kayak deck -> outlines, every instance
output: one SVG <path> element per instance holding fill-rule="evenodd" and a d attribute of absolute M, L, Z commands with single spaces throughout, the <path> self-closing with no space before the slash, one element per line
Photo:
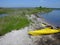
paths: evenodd
<path fill-rule="evenodd" d="M 46 28 L 44 29 L 38 30 L 30 31 L 27 33 L 33 36 L 41 35 L 45 35 L 52 34 L 60 32 L 60 31 L 55 29 Z"/>

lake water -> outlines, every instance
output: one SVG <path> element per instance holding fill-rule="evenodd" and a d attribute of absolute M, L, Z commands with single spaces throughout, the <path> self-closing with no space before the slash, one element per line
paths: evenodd
<path fill-rule="evenodd" d="M 57 27 L 57 26 L 60 27 L 60 10 L 53 10 L 53 11 L 49 13 L 43 14 L 40 16 L 42 17 L 46 20 L 45 21 Z"/>
<path fill-rule="evenodd" d="M 0 14 L 0 17 L 8 16 L 8 14 Z"/>

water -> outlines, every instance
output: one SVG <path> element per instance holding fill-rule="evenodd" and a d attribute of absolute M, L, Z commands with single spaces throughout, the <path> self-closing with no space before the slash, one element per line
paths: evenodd
<path fill-rule="evenodd" d="M 45 21 L 57 27 L 60 27 L 60 10 L 53 10 L 52 12 L 40 15 L 45 19 Z"/>
<path fill-rule="evenodd" d="M 6 14 L 0 14 L 0 17 L 9 16 Z"/>

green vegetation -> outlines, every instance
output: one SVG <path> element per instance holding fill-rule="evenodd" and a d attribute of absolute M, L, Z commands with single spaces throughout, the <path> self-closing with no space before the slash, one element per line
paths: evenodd
<path fill-rule="evenodd" d="M 0 14 L 1 14 L 5 13 L 3 14 L 10 13 L 11 13 L 15 11 L 15 9 L 7 8 L 0 8 Z"/>
<path fill-rule="evenodd" d="M 26 14 L 35 14 L 39 12 L 42 13 L 43 12 L 47 13 L 53 10 L 54 9 L 42 7 L 40 6 L 41 7 L 29 8 L 0 8 L 0 14 L 7 13 L 11 13 L 16 11 L 17 12 L 22 12 Z"/>
<path fill-rule="evenodd" d="M 16 30 L 17 28 L 17 30 L 23 27 L 28 26 L 29 22 L 26 17 L 27 16 L 23 16 L 20 15 L 16 16 L 8 16 L 0 18 L 0 35 L 4 35 L 4 34 L 13 30 Z"/>
<path fill-rule="evenodd" d="M 31 10 L 33 11 L 30 11 L 30 14 L 42 13 L 47 13 L 52 11 L 54 9 L 42 7 L 40 6 L 41 7 L 37 7 Z"/>
<path fill-rule="evenodd" d="M 49 8 L 35 7 L 37 8 L 17 8 L 19 9 L 15 8 L 17 9 L 13 8 L 15 9 L 11 8 L 0 8 L 0 14 L 6 14 L 4 13 L 8 14 L 8 16 L 0 17 L 0 35 L 3 35 L 13 30 L 17 30 L 26 26 L 28 26 L 31 21 L 28 21 L 27 17 L 25 16 L 26 14 L 30 15 L 31 14 L 35 14 L 39 12 L 42 13 L 40 12 L 45 12 L 46 13 L 51 11 L 53 11 Z"/>

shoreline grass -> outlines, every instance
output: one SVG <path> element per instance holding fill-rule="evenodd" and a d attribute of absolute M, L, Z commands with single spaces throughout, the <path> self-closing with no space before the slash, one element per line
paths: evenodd
<path fill-rule="evenodd" d="M 0 18 L 0 35 L 3 35 L 7 33 L 12 31 L 13 30 L 17 30 L 21 28 L 29 25 L 29 22 L 27 18 L 25 17 L 27 16 L 5 16 L 7 17 Z"/>

